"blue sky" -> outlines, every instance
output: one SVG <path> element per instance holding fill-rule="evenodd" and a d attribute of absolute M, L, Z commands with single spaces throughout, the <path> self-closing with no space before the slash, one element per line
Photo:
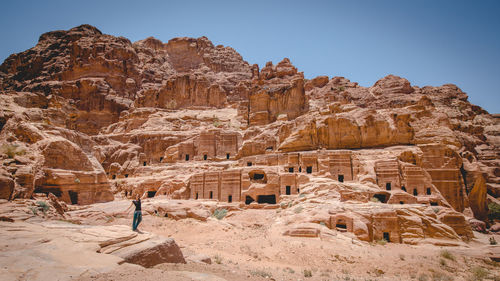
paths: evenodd
<path fill-rule="evenodd" d="M 213 43 L 234 47 L 250 64 L 257 63 L 261 67 L 268 61 L 278 62 L 284 57 L 290 58 L 293 64 L 309 78 L 320 75 L 343 76 L 364 86 L 370 86 L 379 79 L 389 74 L 394 74 L 406 78 L 414 85 L 423 86 L 427 85 L 438 86 L 448 83 L 456 84 L 469 95 L 470 101 L 483 107 L 491 113 L 500 113 L 500 1 L 425 0 L 415 1 L 313 1 L 259 1 L 188 1 L 115 1 L 109 0 L 65 1 L 7 1 L 1 1 L 0 34 L 0 59 L 1 63 L 9 54 L 23 51 L 34 46 L 42 33 L 59 29 L 67 29 L 85 23 L 93 25 L 100 29 L 103 33 L 126 37 L 133 41 L 152 36 L 164 41 L 181 36 L 197 37 L 206 35 Z"/>

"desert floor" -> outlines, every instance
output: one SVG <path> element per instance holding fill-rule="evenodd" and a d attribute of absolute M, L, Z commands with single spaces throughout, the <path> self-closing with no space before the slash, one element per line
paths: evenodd
<path fill-rule="evenodd" d="M 220 220 L 213 217 L 204 222 L 189 218 L 180 220 L 150 215 L 145 215 L 139 229 L 143 231 L 174 238 L 185 256 L 205 255 L 211 257 L 212 265 L 190 261 L 186 264 L 161 264 L 149 269 L 140 268 L 135 266 L 123 266 L 111 272 L 99 274 L 81 276 L 77 280 L 267 280 L 482 280 L 500 280 L 500 265 L 484 256 L 487 251 L 499 251 L 498 246 L 489 246 L 489 235 L 474 232 L 475 239 L 470 243 L 452 247 L 441 247 L 430 244 L 410 245 L 391 243 L 367 243 L 354 239 L 347 233 L 332 231 L 330 235 L 324 235 L 316 238 L 282 236 L 284 227 L 279 221 L 279 209 L 249 209 L 243 211 L 229 212 L 227 216 Z M 118 217 L 105 222 L 98 220 L 88 220 L 89 224 L 131 224 L 131 215 L 124 217 Z M 500 235 L 495 235 L 497 241 L 500 241 Z"/>

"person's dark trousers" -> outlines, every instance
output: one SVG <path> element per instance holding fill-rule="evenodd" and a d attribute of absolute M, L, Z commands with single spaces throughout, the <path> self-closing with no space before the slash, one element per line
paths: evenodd
<path fill-rule="evenodd" d="M 134 213 L 132 229 L 133 230 L 135 231 L 142 220 L 142 215 L 141 211 L 135 211 Z"/>

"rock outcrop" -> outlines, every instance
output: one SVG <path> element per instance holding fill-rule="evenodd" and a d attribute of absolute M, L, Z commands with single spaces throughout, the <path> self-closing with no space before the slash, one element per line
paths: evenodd
<path fill-rule="evenodd" d="M 173 239 L 160 237 L 147 233 L 139 234 L 131 230 L 126 226 L 83 226 L 57 221 L 49 221 L 42 224 L 33 224 L 22 222 L 0 222 L 1 226 L 3 257 L 0 261 L 2 268 L 9 268 L 8 272 L 3 270 L 3 278 L 7 280 L 15 280 L 21 278 L 28 278 L 32 280 L 45 280 L 49 279 L 68 280 L 89 271 L 99 273 L 112 271 L 125 262 L 150 267 L 160 263 L 185 263 L 182 252 Z"/>
<path fill-rule="evenodd" d="M 252 208 L 286 202 L 289 197 L 300 196 L 311 186 L 323 186 L 326 181 L 336 188 L 332 204 L 349 204 L 354 201 L 369 207 L 376 200 L 385 206 L 404 205 L 402 209 L 383 208 L 369 211 L 332 212 L 324 222 L 329 224 L 336 220 L 345 220 L 345 227 L 361 240 L 378 240 L 389 234 L 391 241 L 412 243 L 426 237 L 468 240 L 472 237 L 467 224 L 472 215 L 484 222 L 487 218 L 486 196 L 497 198 L 500 193 L 500 161 L 499 118 L 468 102 L 467 95 L 454 85 L 417 87 L 402 77 L 388 75 L 369 87 L 363 87 L 343 77 L 320 76 L 308 81 L 287 58 L 276 64 L 269 62 L 263 67 L 248 64 L 233 48 L 213 45 L 207 38 L 175 38 L 165 43 L 152 37 L 132 43 L 128 39 L 104 34 L 94 27 L 84 24 L 66 31 L 53 31 L 41 35 L 37 45 L 26 51 L 9 56 L 0 67 L 0 140 L 2 154 L 0 161 L 0 199 L 27 198 L 51 193 L 66 204 L 88 204 L 135 196 L 180 199 L 214 200 L 244 205 Z M 179 219 L 190 217 L 205 221 L 210 213 L 196 207 L 179 210 L 167 204 L 154 207 L 157 212 Z M 299 228 L 288 233 L 317 233 L 313 230 Z M 428 212 L 434 207 L 439 208 L 437 213 Z"/>

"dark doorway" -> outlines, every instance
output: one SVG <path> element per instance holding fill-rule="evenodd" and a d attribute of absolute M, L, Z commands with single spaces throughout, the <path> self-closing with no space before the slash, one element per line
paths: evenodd
<path fill-rule="evenodd" d="M 116 179 L 116 175 L 113 175 L 112 178 L 113 180 Z"/>
<path fill-rule="evenodd" d="M 146 166 L 147 164 L 147 162 L 143 162 L 143 166 Z"/>
<path fill-rule="evenodd" d="M 189 154 L 186 154 L 185 157 L 185 161 L 189 161 Z"/>
<path fill-rule="evenodd" d="M 291 186 L 286 186 L 286 195 L 291 195 Z"/>
<path fill-rule="evenodd" d="M 302 172 L 302 168 L 300 166 L 299 169 L 299 173 Z"/>
<path fill-rule="evenodd" d="M 307 166 L 306 169 L 306 173 L 311 174 L 312 172 L 312 166 Z"/>
<path fill-rule="evenodd" d="M 413 195 L 416 196 L 418 195 L 418 193 L 417 189 L 413 189 Z"/>
<path fill-rule="evenodd" d="M 207 154 L 204 154 L 203 156 L 203 160 L 207 160 L 208 157 Z"/>
<path fill-rule="evenodd" d="M 347 229 L 347 227 L 345 223 L 341 222 L 337 222 L 336 227 L 336 228 L 343 229 Z"/>
<path fill-rule="evenodd" d="M 228 152 L 226 155 L 226 159 L 230 159 L 230 154 Z"/>
<path fill-rule="evenodd" d="M 293 173 L 294 172 L 294 168 L 293 167 L 289 167 L 288 170 L 289 173 Z"/>
<path fill-rule="evenodd" d="M 276 199 L 275 195 L 259 195 L 257 198 L 257 200 L 259 204 L 264 203 L 272 204 L 276 204 Z"/>
<path fill-rule="evenodd" d="M 264 179 L 264 176 L 266 175 L 258 173 L 254 173 L 253 176 L 253 178 L 251 179 L 255 180 L 259 180 Z"/>
<path fill-rule="evenodd" d="M 388 242 L 390 242 L 390 234 L 388 232 L 384 232 L 383 235 L 383 239 L 387 241 Z"/>
<path fill-rule="evenodd" d="M 400 188 L 404 191 L 407 192 L 407 191 L 404 185 Z"/>
<path fill-rule="evenodd" d="M 163 158 L 164 157 L 160 157 L 160 162 L 162 162 Z"/>
<path fill-rule="evenodd" d="M 213 191 L 210 191 L 209 194 L 209 199 L 213 199 Z"/>
<path fill-rule="evenodd" d="M 128 178 L 129 175 L 127 174 L 123 175 L 126 177 L 124 178 Z"/>
<path fill-rule="evenodd" d="M 404 204 L 404 202 L 402 201 L 398 202 L 401 204 Z"/>
<path fill-rule="evenodd" d="M 433 206 L 438 206 L 438 203 L 436 202 L 432 202 L 431 200 L 430 205 Z"/>
<path fill-rule="evenodd" d="M 387 196 L 384 194 L 374 194 L 374 196 L 373 197 L 377 199 L 379 199 L 377 200 L 383 203 L 386 203 L 387 201 Z"/>
<path fill-rule="evenodd" d="M 431 195 L 431 188 L 427 188 L 426 190 L 426 194 L 429 195 Z"/>
<path fill-rule="evenodd" d="M 229 195 L 228 198 L 228 202 L 231 203 L 232 201 L 232 195 Z"/>
<path fill-rule="evenodd" d="M 195 197 L 196 201 L 197 200 L 199 195 L 198 192 L 196 192 Z"/>
<path fill-rule="evenodd" d="M 297 189 L 297 193 L 300 193 L 300 189 L 298 187 Z"/>
<path fill-rule="evenodd" d="M 338 175 L 338 180 L 339 182 L 343 182 L 344 180 L 344 175 Z"/>
<path fill-rule="evenodd" d="M 148 191 L 147 193 L 147 197 L 150 198 L 154 197 L 156 193 L 156 191 Z"/>
<path fill-rule="evenodd" d="M 71 202 L 71 204 L 78 204 L 78 193 L 71 190 L 68 191 L 68 192 Z"/>
<path fill-rule="evenodd" d="M 255 201 L 252 197 L 247 195 L 245 200 L 245 204 L 247 205 Z"/>
<path fill-rule="evenodd" d="M 247 162 L 247 166 L 252 166 L 252 162 Z"/>
<path fill-rule="evenodd" d="M 387 183 L 386 184 L 386 190 L 391 190 L 391 183 L 389 182 Z"/>

